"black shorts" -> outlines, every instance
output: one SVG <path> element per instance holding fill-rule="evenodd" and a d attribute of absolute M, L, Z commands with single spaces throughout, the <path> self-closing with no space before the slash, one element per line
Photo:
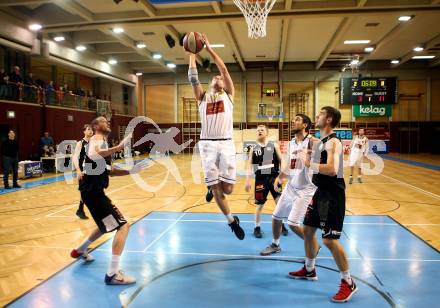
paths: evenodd
<path fill-rule="evenodd" d="M 345 190 L 340 188 L 335 188 L 331 190 L 323 190 L 318 188 L 312 200 L 312 204 L 308 207 L 303 224 L 305 225 L 322 229 L 322 238 L 336 239 L 340 238 L 343 226 L 343 222 L 345 217 Z"/>
<path fill-rule="evenodd" d="M 255 202 L 256 205 L 264 205 L 267 200 L 267 197 L 269 193 L 270 192 L 274 200 L 278 198 L 281 194 L 281 192 L 277 192 L 274 188 L 274 182 L 277 176 L 275 175 L 263 175 L 261 176 L 256 176 L 255 181 L 255 186 L 254 190 Z"/>
<path fill-rule="evenodd" d="M 103 233 L 111 232 L 118 229 L 122 226 L 127 223 L 127 222 L 121 213 L 112 202 L 105 194 L 103 190 L 96 190 L 92 191 L 81 191 L 81 197 L 83 201 L 89 210 L 100 231 Z"/>

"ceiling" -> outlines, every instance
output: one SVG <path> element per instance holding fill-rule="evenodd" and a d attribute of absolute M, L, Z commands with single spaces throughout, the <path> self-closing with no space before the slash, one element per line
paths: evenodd
<path fill-rule="evenodd" d="M 118 60 L 118 65 L 126 65 L 134 71 L 153 73 L 170 71 L 166 64 L 170 62 L 180 65 L 186 64 L 186 57 L 178 41 L 183 34 L 192 31 L 205 32 L 212 44 L 225 44 L 216 50 L 226 63 L 235 63 L 243 71 L 259 62 L 272 62 L 281 70 L 285 64 L 298 63 L 312 63 L 316 69 L 324 69 L 330 63 L 343 66 L 355 57 L 359 57 L 362 65 L 368 61 L 383 61 L 387 63 L 392 59 L 399 59 L 401 63 L 389 67 L 398 67 L 417 61 L 433 67 L 440 67 L 440 0 L 333 0 L 329 1 L 315 0 L 277 0 L 269 16 L 267 23 L 267 37 L 258 39 L 249 39 L 247 25 L 241 13 L 232 1 L 214 2 L 203 1 L 171 3 L 161 0 L 123 0 L 118 4 L 111 0 L 0 0 L 0 9 L 28 23 L 37 22 L 43 25 L 43 32 L 47 39 L 59 34 L 67 38 L 62 44 L 72 45 L 87 44 L 88 50 L 105 58 Z M 411 50 L 418 45 L 423 45 L 426 49 L 416 55 L 435 55 L 433 60 L 413 60 L 412 56 L 417 53 Z M 356 45 L 345 45 L 344 40 L 370 40 L 370 44 Z M 200 64 L 210 56 L 203 50 L 197 59 Z M 174 38 L 175 46 L 170 48 L 165 39 L 166 34 Z M 404 15 L 414 16 L 409 22 L 399 22 L 398 17 Z M 135 47 L 137 41 L 145 42 L 147 48 L 139 49 Z M 122 27 L 125 33 L 117 34 L 111 30 L 116 27 Z M 374 46 L 375 50 L 370 53 L 363 51 L 366 46 Z M 161 53 L 162 60 L 153 59 L 153 53 Z"/>

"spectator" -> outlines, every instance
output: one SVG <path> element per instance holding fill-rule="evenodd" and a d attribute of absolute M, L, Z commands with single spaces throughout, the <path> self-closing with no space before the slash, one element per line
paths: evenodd
<path fill-rule="evenodd" d="M 38 78 L 36 81 L 36 84 L 38 88 L 38 101 L 41 105 L 42 104 L 47 101 L 46 100 L 45 96 L 46 84 L 42 79 Z"/>
<path fill-rule="evenodd" d="M 8 76 L 3 68 L 1 68 L 0 71 L 0 99 L 4 99 L 8 98 L 8 90 L 7 85 L 9 78 Z"/>
<path fill-rule="evenodd" d="M 36 102 L 37 92 L 37 86 L 34 80 L 33 79 L 33 75 L 34 74 L 30 73 L 29 74 L 25 79 L 24 83 L 26 87 L 24 89 L 25 96 L 25 100 L 29 101 L 30 102 Z"/>
<path fill-rule="evenodd" d="M 3 174 L 4 188 L 6 189 L 10 189 L 9 182 L 9 174 L 12 168 L 13 180 L 13 188 L 22 188 L 17 184 L 18 176 L 18 143 L 16 139 L 15 141 L 16 136 L 14 131 L 10 130 L 8 134 L 8 139 L 2 142 L 1 151 L 3 158 L 3 162 L 4 176 Z"/>
<path fill-rule="evenodd" d="M 20 74 L 20 69 L 18 66 L 14 66 L 13 72 L 9 75 L 10 88 L 11 99 L 16 101 L 20 100 L 20 93 L 19 89 L 22 85 L 23 84 L 23 80 Z"/>
<path fill-rule="evenodd" d="M 40 147 L 43 151 L 43 153 L 48 152 L 50 152 L 50 148 L 52 148 L 52 152 L 53 152 L 54 144 L 53 138 L 50 136 L 48 132 L 45 132 L 43 137 L 40 140 Z"/>
<path fill-rule="evenodd" d="M 48 104 L 54 104 L 55 100 L 55 89 L 53 81 L 50 81 L 46 88 L 46 99 Z"/>

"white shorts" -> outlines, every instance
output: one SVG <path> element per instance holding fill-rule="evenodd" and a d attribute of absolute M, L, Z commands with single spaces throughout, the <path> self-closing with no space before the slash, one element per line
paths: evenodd
<path fill-rule="evenodd" d="M 360 166 L 361 161 L 362 163 L 363 154 L 361 151 L 354 149 L 353 149 L 350 154 L 349 159 L 349 166 L 352 167 L 356 166 Z"/>
<path fill-rule="evenodd" d="M 205 183 L 209 186 L 219 183 L 220 181 L 235 185 L 236 179 L 236 152 L 234 142 L 230 140 L 213 141 L 209 140 L 200 140 L 198 145 L 205 177 Z"/>
<path fill-rule="evenodd" d="M 311 202 L 314 195 L 316 191 L 316 186 L 308 187 L 301 189 L 294 189 L 291 185 L 287 185 L 283 191 L 274 211 L 272 217 L 277 220 L 283 220 L 287 219 L 288 224 L 292 226 L 297 226 L 301 225 L 304 219 L 308 206 Z"/>

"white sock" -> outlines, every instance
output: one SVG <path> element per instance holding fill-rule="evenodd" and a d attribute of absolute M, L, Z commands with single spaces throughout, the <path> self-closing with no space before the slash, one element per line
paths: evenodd
<path fill-rule="evenodd" d="M 92 242 L 91 241 L 87 239 L 87 240 L 82 243 L 76 250 L 79 252 L 81 252 L 81 253 L 86 251 L 88 247 Z"/>
<path fill-rule="evenodd" d="M 349 285 L 352 285 L 352 280 L 351 278 L 350 271 L 348 270 L 344 272 L 341 271 L 340 274 L 341 272 L 341 278 L 345 280 L 347 282 L 348 282 Z"/>
<path fill-rule="evenodd" d="M 227 219 L 229 224 L 235 221 L 235 220 L 232 214 L 230 212 L 229 214 L 225 215 Z"/>
<path fill-rule="evenodd" d="M 315 268 L 315 264 L 316 260 L 315 258 L 311 259 L 306 257 L 305 260 L 305 266 L 307 271 L 310 272 Z"/>
<path fill-rule="evenodd" d="M 119 267 L 120 257 L 119 255 L 112 255 L 111 260 L 111 261 L 109 264 L 109 265 L 107 273 L 108 276 L 112 276 L 118 272 L 119 271 Z"/>
<path fill-rule="evenodd" d="M 279 238 L 278 239 L 274 239 L 273 238 L 272 243 L 278 245 L 280 244 L 280 239 Z"/>
<path fill-rule="evenodd" d="M 358 174 L 358 178 L 361 178 L 363 176 L 359 175 Z"/>
<path fill-rule="evenodd" d="M 255 226 L 258 227 L 262 226 L 261 225 L 261 222 L 255 222 Z"/>

